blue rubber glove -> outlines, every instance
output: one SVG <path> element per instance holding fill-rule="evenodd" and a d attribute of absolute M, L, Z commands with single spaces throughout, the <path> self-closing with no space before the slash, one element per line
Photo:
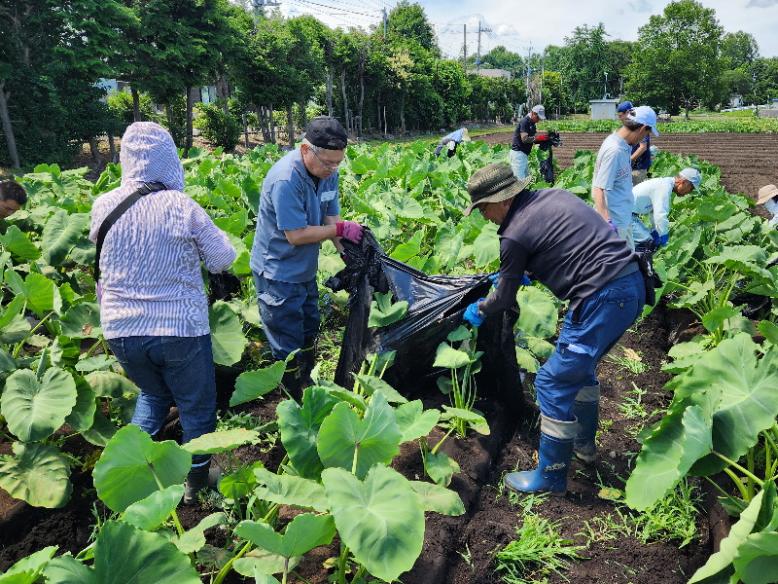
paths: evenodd
<path fill-rule="evenodd" d="M 532 284 L 532 280 L 526 273 L 522 275 L 521 285 L 526 286 L 530 285 Z"/>
<path fill-rule="evenodd" d="M 483 323 L 485 318 L 479 311 L 479 307 L 480 303 L 485 299 L 483 297 L 477 301 L 469 305 L 465 310 L 463 317 L 464 320 L 474 327 L 480 327 Z"/>
<path fill-rule="evenodd" d="M 669 234 L 666 234 L 658 237 L 658 247 L 661 247 L 668 244 L 669 239 Z"/>
<path fill-rule="evenodd" d="M 492 274 L 488 277 L 491 282 L 493 287 L 497 288 L 499 284 L 500 275 L 498 271 L 497 273 Z"/>
<path fill-rule="evenodd" d="M 656 230 L 652 230 L 650 234 L 654 245 L 655 247 L 659 247 L 660 243 L 660 237 L 657 231 Z"/>
<path fill-rule="evenodd" d="M 614 233 L 618 233 L 618 230 L 616 226 L 613 222 L 613 221 L 609 219 L 607 222 L 608 222 L 610 228 Z"/>

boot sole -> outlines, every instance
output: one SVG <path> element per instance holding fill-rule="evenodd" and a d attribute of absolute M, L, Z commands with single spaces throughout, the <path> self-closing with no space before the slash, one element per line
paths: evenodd
<path fill-rule="evenodd" d="M 505 482 L 505 488 L 515 493 L 523 495 L 540 494 L 548 494 L 555 497 L 564 497 L 568 491 L 566 489 L 562 491 L 545 491 L 541 490 L 535 491 L 524 491 L 516 488 Z"/>

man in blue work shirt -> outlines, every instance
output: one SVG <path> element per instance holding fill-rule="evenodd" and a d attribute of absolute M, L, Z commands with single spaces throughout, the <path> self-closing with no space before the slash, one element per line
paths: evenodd
<path fill-rule="evenodd" d="M 605 221 L 609 223 L 612 229 L 634 249 L 634 243 L 632 237 L 632 214 L 633 204 L 631 166 L 631 146 L 639 144 L 649 132 L 659 136 L 656 127 L 657 119 L 654 110 L 646 106 L 639 106 L 629 111 L 624 117 L 621 128 L 606 138 L 601 146 L 597 156 L 592 184 L 592 197 L 595 209 Z"/>
<path fill-rule="evenodd" d="M 260 316 L 274 359 L 282 360 L 295 350 L 301 350 L 288 365 L 283 384 L 289 393 L 299 399 L 304 385 L 309 384 L 314 361 L 314 346 L 320 323 L 316 276 L 321 242 L 330 239 L 341 250 L 340 237 L 359 243 L 362 237 L 362 227 L 357 223 L 341 220 L 340 213 L 337 169 L 344 157 L 348 137 L 341 124 L 332 117 L 318 117 L 310 121 L 300 148 L 292 151 L 281 159 L 270 169 L 263 183 L 258 213 L 256 234 L 252 250 L 250 263 L 257 291 Z"/>
<path fill-rule="evenodd" d="M 675 177 L 660 177 L 647 180 L 634 187 L 633 234 L 636 250 L 641 251 L 652 251 L 666 244 L 669 238 L 669 222 L 668 217 L 672 202 L 672 195 L 685 196 L 698 187 L 701 181 L 701 176 L 698 170 L 691 168 L 685 168 Z M 646 214 L 650 218 L 648 228 L 640 218 Z"/>
<path fill-rule="evenodd" d="M 460 143 L 470 141 L 470 137 L 467 128 L 461 128 L 443 137 L 439 142 L 435 150 L 435 157 L 439 156 L 444 147 L 447 149 L 447 155 L 449 158 L 455 155 L 457 147 Z"/>
<path fill-rule="evenodd" d="M 537 122 L 546 119 L 545 110 L 543 105 L 539 104 L 533 107 L 527 116 L 523 117 L 515 130 L 512 143 L 509 162 L 515 176 L 520 179 L 526 178 L 529 174 L 528 167 L 529 164 L 528 157 L 531 152 L 533 145 L 537 142 L 548 140 L 547 134 L 542 134 L 538 135 L 536 127 Z"/>

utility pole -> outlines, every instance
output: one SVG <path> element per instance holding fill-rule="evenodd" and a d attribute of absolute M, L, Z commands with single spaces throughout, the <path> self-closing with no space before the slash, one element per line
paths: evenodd
<path fill-rule="evenodd" d="M 382 11 L 383 29 L 383 36 L 385 40 L 387 35 L 388 21 L 388 16 L 386 7 L 383 7 Z"/>
<path fill-rule="evenodd" d="M 483 32 L 488 33 L 493 31 L 487 27 L 483 27 L 479 16 L 478 26 L 477 43 L 477 51 L 476 66 L 477 70 L 480 70 L 480 66 L 481 60 L 480 62 L 481 52 L 481 33 Z"/>
<path fill-rule="evenodd" d="M 526 71 L 526 83 L 527 103 L 527 107 L 528 111 L 530 107 L 531 96 L 530 91 L 530 87 L 531 67 L 530 62 L 532 51 L 532 45 L 531 42 L 527 50 Z"/>
<path fill-rule="evenodd" d="M 463 56 L 465 72 L 467 69 L 467 27 L 466 23 L 464 24 L 463 25 Z"/>

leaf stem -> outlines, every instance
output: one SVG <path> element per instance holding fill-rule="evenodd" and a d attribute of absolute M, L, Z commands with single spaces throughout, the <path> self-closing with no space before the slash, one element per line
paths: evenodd
<path fill-rule="evenodd" d="M 754 481 L 758 485 L 763 488 L 764 484 L 764 481 L 745 468 L 735 461 L 730 459 L 724 455 L 714 450 L 713 454 L 719 457 L 720 459 L 736 469 L 744 475 Z"/>

